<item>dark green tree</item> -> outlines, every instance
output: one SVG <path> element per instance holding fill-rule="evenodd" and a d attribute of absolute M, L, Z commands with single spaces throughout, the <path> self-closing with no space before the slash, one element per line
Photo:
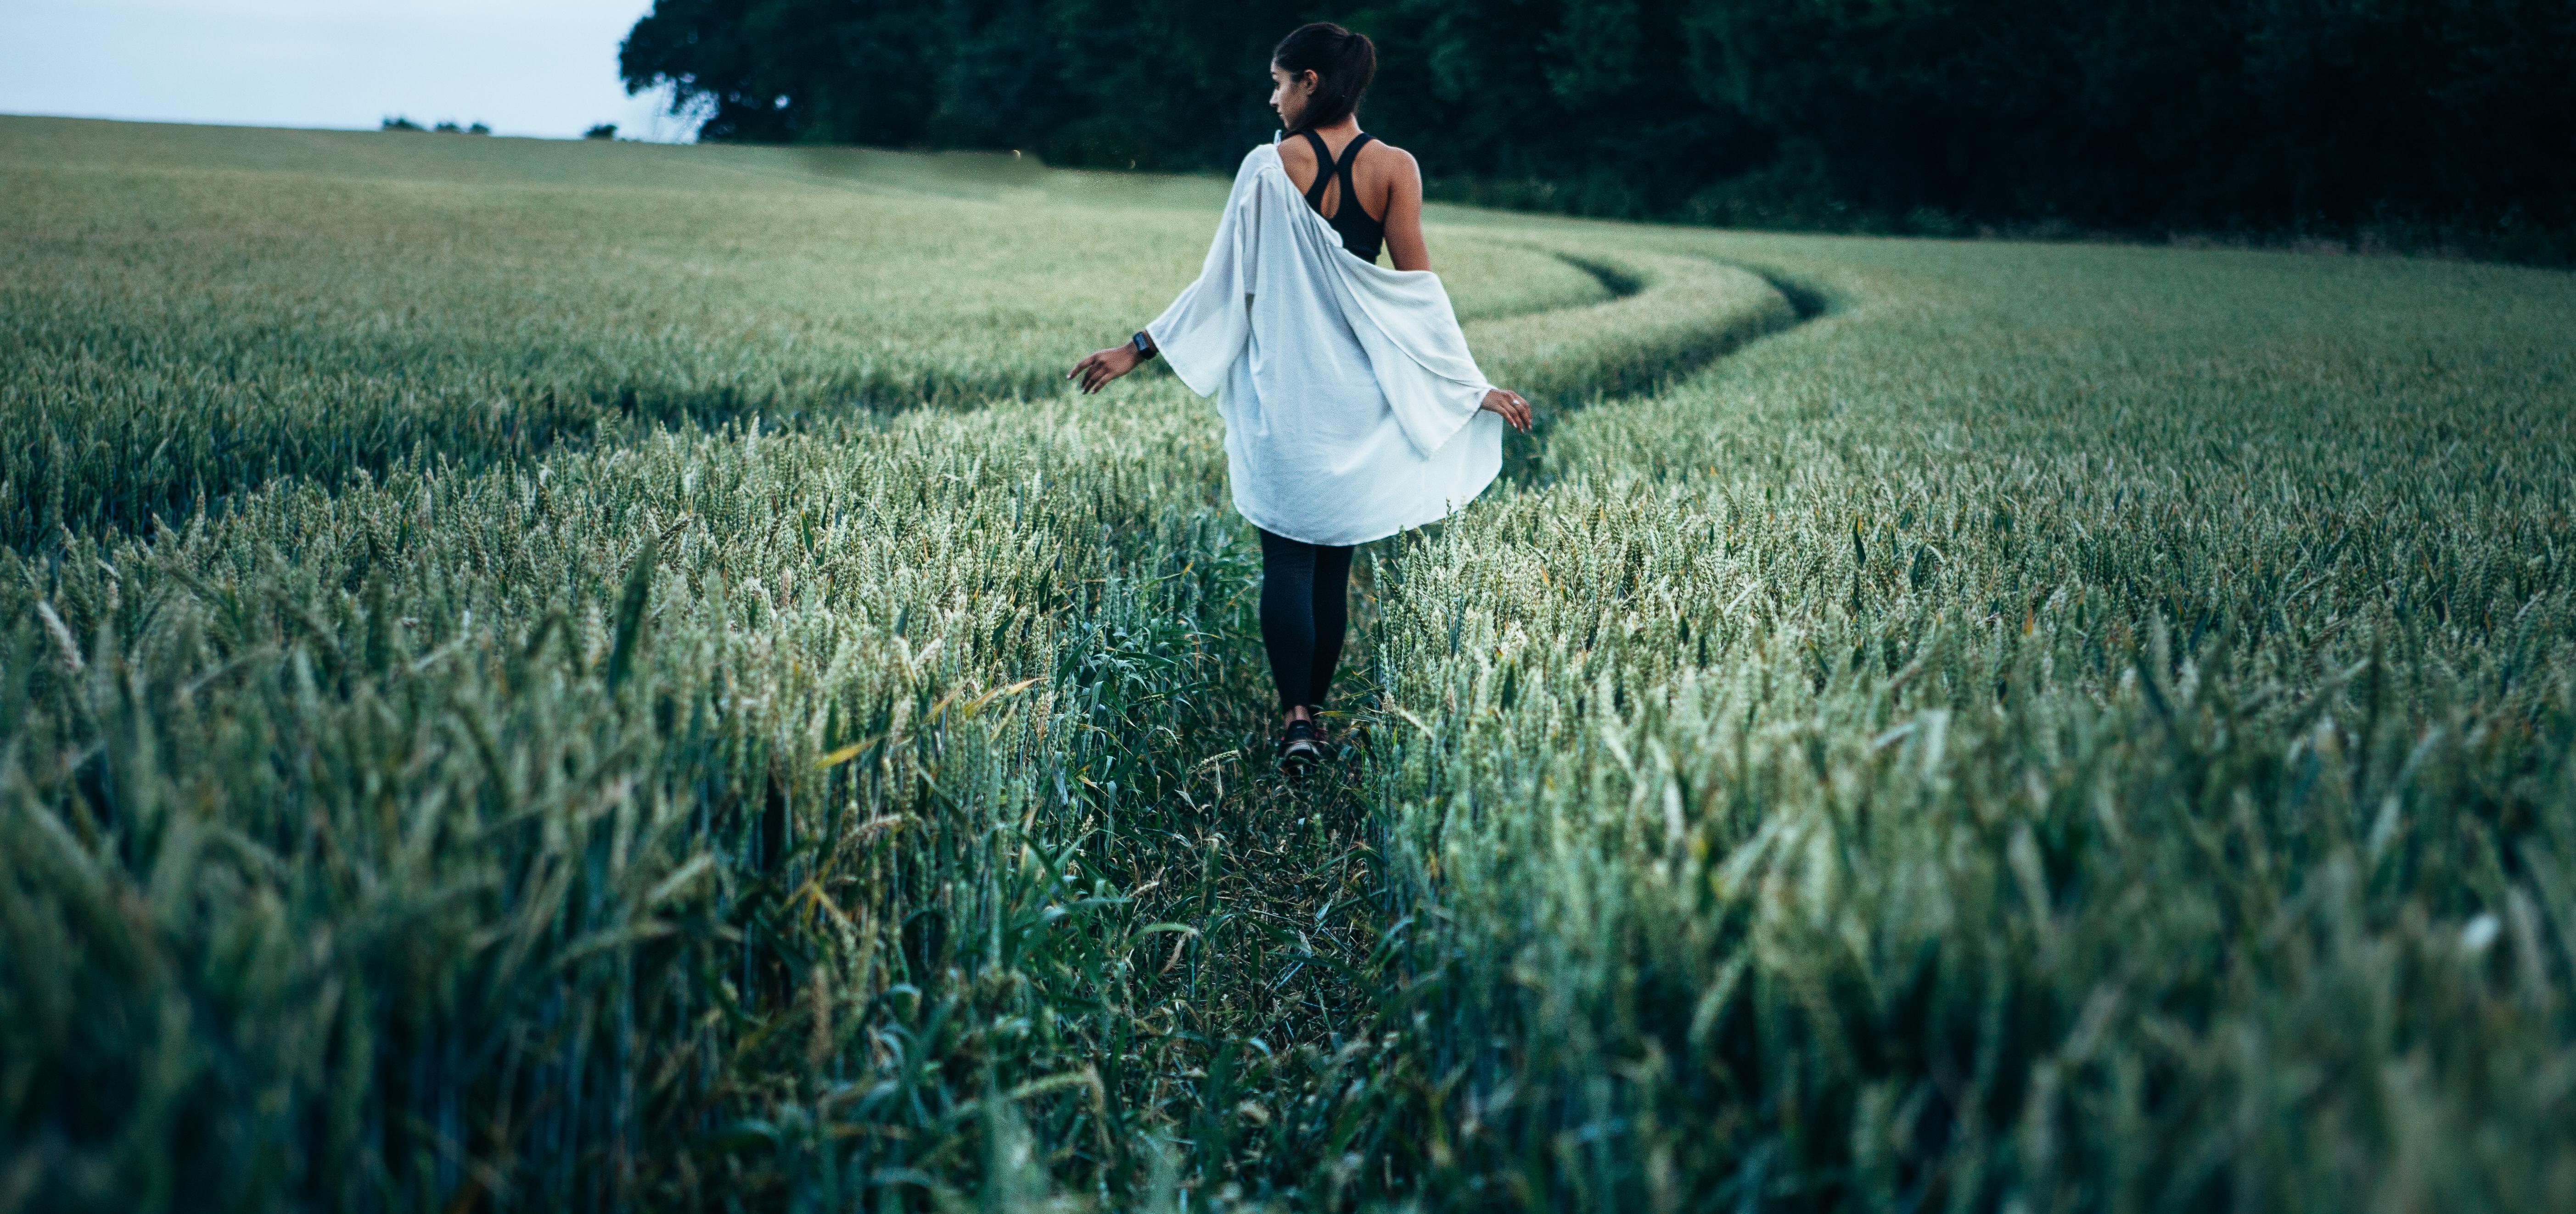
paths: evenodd
<path fill-rule="evenodd" d="M 671 84 L 682 103 L 710 108 L 705 139 L 1024 149 L 1063 165 L 1224 170 L 1275 127 L 1263 107 L 1267 49 L 1303 20 L 1337 19 L 1376 38 L 1384 67 L 1366 108 L 1369 126 L 1422 156 L 1436 195 L 1606 215 L 1941 230 L 1969 223 L 2061 220 L 2088 227 L 2317 229 L 2406 222 L 2482 232 L 2576 230 L 2576 0 L 1802 0 L 1383 0 L 1366 6 L 1106 0 L 660 0 L 625 42 L 620 66 L 631 89 Z"/>

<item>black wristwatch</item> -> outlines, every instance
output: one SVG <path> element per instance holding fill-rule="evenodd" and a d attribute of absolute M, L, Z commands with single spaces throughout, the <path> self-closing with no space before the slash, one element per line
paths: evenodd
<path fill-rule="evenodd" d="M 1148 333 L 1140 330 L 1135 333 L 1131 339 L 1131 344 L 1141 360 L 1149 360 L 1155 357 L 1159 352 Z"/>

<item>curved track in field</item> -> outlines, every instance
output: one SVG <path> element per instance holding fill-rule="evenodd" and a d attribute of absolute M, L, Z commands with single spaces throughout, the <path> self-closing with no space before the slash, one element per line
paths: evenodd
<path fill-rule="evenodd" d="M 1324 1132 L 1300 1138 L 1283 1115 L 1290 1104 L 1322 1112 L 1303 1125 L 1375 1126 L 1364 1110 L 1393 1078 L 1367 1074 L 1366 1050 L 1390 1028 L 1383 975 L 1404 935 L 1381 891 L 1372 797 L 1361 776 L 1374 697 L 1367 653 L 1346 651 L 1331 726 L 1342 761 L 1296 783 L 1272 770 L 1273 696 L 1247 579 L 1214 646 L 1209 681 L 1180 728 L 1140 732 L 1121 770 L 1169 773 L 1152 817 L 1164 827 L 1155 838 L 1130 837 L 1148 853 L 1114 857 L 1135 875 L 1139 919 L 1187 925 L 1157 969 L 1147 968 L 1139 1001 L 1187 1015 L 1204 1051 L 1196 1060 L 1185 1148 L 1206 1180 L 1227 1173 L 1299 1184 L 1367 1151 L 1369 1144 Z M 1741 268 L 1693 257 L 1618 254 L 1574 245 L 1544 249 L 1594 276 L 1613 296 L 1603 303 L 1472 322 L 1467 333 L 1490 379 L 1523 391 L 1542 407 L 1537 433 L 1507 440 L 1506 477 L 1492 492 L 1513 493 L 1541 479 L 1549 421 L 1592 404 L 1659 391 L 1742 346 L 1827 311 L 1824 299 Z M 1375 613 L 1365 574 L 1351 629 L 1355 650 L 1369 634 Z"/>

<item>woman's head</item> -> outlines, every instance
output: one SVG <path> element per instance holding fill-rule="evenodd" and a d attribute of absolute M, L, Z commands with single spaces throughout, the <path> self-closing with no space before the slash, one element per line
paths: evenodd
<path fill-rule="evenodd" d="M 1312 23 L 1294 30 L 1278 44 L 1271 59 L 1275 89 L 1270 101 L 1290 131 L 1330 126 L 1353 114 L 1376 70 L 1374 46 L 1368 38 L 1331 23 Z"/>

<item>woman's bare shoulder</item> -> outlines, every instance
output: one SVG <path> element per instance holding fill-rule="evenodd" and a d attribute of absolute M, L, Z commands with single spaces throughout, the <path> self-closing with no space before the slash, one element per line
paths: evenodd
<path fill-rule="evenodd" d="M 1381 139 L 1373 139 L 1361 151 L 1361 163 L 1375 159 L 1381 171 L 1419 178 L 1419 165 L 1410 153 Z"/>

